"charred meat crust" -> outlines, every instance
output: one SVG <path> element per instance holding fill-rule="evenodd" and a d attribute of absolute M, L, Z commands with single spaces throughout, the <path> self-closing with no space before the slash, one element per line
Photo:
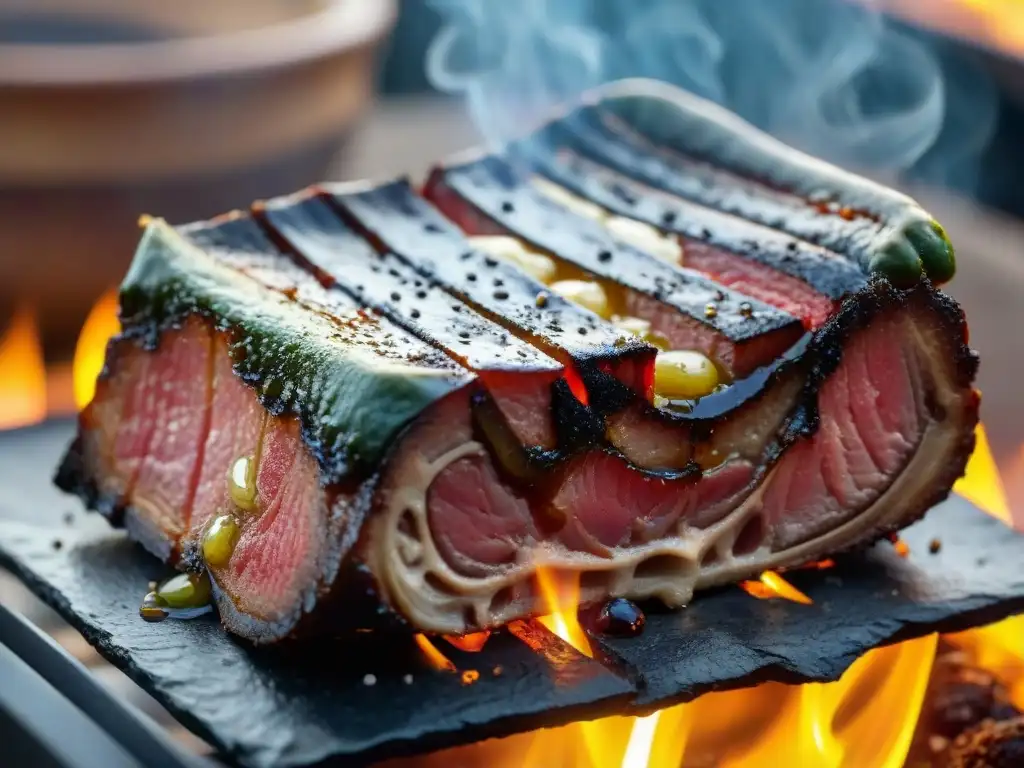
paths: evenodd
<path fill-rule="evenodd" d="M 567 357 L 576 365 L 593 371 L 598 364 L 637 357 L 644 366 L 652 364 L 656 349 L 633 335 L 627 334 L 593 313 L 546 290 L 546 286 L 506 262 L 474 249 L 459 229 L 416 193 L 406 179 L 372 187 L 347 188 L 343 185 L 327 187 L 328 200 L 382 250 L 393 252 L 419 271 L 496 322 L 502 324 L 555 357 Z M 537 301 L 542 292 L 546 295 L 543 302 Z"/>
<path fill-rule="evenodd" d="M 535 246 L 602 278 L 655 298 L 734 342 L 742 342 L 768 333 L 790 329 L 799 336 L 799 321 L 781 310 L 726 288 L 696 272 L 669 264 L 615 239 L 598 223 L 574 214 L 546 198 L 508 162 L 498 157 L 489 156 L 479 160 L 435 170 L 428 184 L 428 195 L 436 197 L 437 187 L 444 185 L 503 228 Z M 745 311 L 740 305 L 749 305 L 752 311 Z"/>
<path fill-rule="evenodd" d="M 422 277 L 401 260 L 389 254 L 378 254 L 369 243 L 347 226 L 313 189 L 295 196 L 269 201 L 255 208 L 256 217 L 274 241 L 309 267 L 327 287 L 337 286 L 365 305 L 378 310 L 392 320 L 475 370 L 558 372 L 562 367 L 538 350 L 509 336 L 505 330 L 478 315 L 456 298 L 450 296 L 434 283 Z"/>
<path fill-rule="evenodd" d="M 303 193 L 270 201 L 254 208 L 256 218 L 274 241 L 320 280 L 326 288 L 343 291 L 448 356 L 452 361 L 476 373 L 492 392 L 515 390 L 513 398 L 499 397 L 499 409 L 525 448 L 555 449 L 556 445 L 550 409 L 550 387 L 566 373 L 563 365 L 480 314 L 391 253 L 377 253 L 371 244 L 348 226 L 314 189 Z M 518 406 L 515 397 L 529 397 L 537 407 L 526 409 Z"/>

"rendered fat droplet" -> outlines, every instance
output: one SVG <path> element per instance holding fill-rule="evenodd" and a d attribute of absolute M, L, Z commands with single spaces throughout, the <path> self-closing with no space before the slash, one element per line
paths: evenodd
<path fill-rule="evenodd" d="M 602 317 L 608 318 L 609 314 L 609 301 L 606 293 L 600 284 L 596 282 L 581 280 L 562 280 L 553 283 L 549 286 L 552 291 Z"/>
<path fill-rule="evenodd" d="M 664 234 L 650 224 L 626 217 L 616 216 L 605 220 L 605 227 L 614 235 L 624 241 L 665 261 L 675 264 L 681 264 L 683 260 L 683 248 L 674 236 Z"/>
<path fill-rule="evenodd" d="M 469 238 L 469 243 L 475 248 L 515 266 L 539 282 L 546 284 L 555 278 L 557 267 L 554 261 L 548 256 L 531 250 L 516 238 L 502 235 L 495 236 L 481 236 Z"/>
<path fill-rule="evenodd" d="M 240 533 L 238 523 L 231 515 L 220 515 L 212 521 L 204 534 L 202 543 L 203 557 L 207 565 L 211 567 L 220 567 L 225 565 L 229 562 L 232 555 Z"/>
<path fill-rule="evenodd" d="M 254 511 L 258 505 L 256 477 L 256 462 L 252 456 L 243 456 L 235 460 L 228 473 L 228 490 L 233 503 L 239 508 L 248 512 Z"/>
<path fill-rule="evenodd" d="M 209 579 L 205 572 L 200 574 L 190 573 L 179 574 L 162 583 L 156 590 L 156 597 L 161 599 L 169 608 L 194 608 L 209 604 L 211 592 Z"/>
<path fill-rule="evenodd" d="M 579 196 L 558 184 L 540 176 L 533 176 L 532 182 L 536 189 L 550 200 L 568 209 L 581 216 L 598 221 L 602 221 L 608 217 L 608 213 L 602 207 Z"/>
<path fill-rule="evenodd" d="M 673 350 L 659 353 L 655 360 L 655 393 L 669 399 L 695 399 L 709 394 L 715 390 L 719 382 L 718 371 L 711 360 L 699 352 L 687 350 Z"/>

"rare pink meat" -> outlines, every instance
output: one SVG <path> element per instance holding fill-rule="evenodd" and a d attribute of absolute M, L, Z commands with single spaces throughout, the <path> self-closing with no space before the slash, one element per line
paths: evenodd
<path fill-rule="evenodd" d="M 259 504 L 258 514 L 240 514 L 241 534 L 228 565 L 214 570 L 217 581 L 234 599 L 237 606 L 245 614 L 269 621 L 281 620 L 299 609 L 296 598 L 312 592 L 317 582 L 323 550 L 327 543 L 325 528 L 327 517 L 323 492 L 320 487 L 318 467 L 301 440 L 297 420 L 270 417 L 262 439 L 257 484 Z"/>
<path fill-rule="evenodd" d="M 737 462 L 702 476 L 668 479 L 645 473 L 630 467 L 619 458 L 602 452 L 591 452 L 574 462 L 573 471 L 567 472 L 551 501 L 552 506 L 564 514 L 568 522 L 558 537 L 571 550 L 609 556 L 615 548 L 649 542 L 671 534 L 681 520 L 689 521 L 690 516 L 699 516 L 703 525 L 711 522 L 708 511 L 721 508 L 720 502 L 733 498 L 747 487 L 752 477 L 752 468 L 747 462 Z"/>
<path fill-rule="evenodd" d="M 703 273 L 722 284 L 781 309 L 802 320 L 805 328 L 811 329 L 821 326 L 837 308 L 837 303 L 818 293 L 809 285 L 801 280 L 749 259 L 698 241 L 685 240 L 684 245 L 686 266 Z"/>
<path fill-rule="evenodd" d="M 471 574 L 481 572 L 480 566 L 496 566 L 515 562 L 519 552 L 526 551 L 540 538 L 528 501 L 512 492 L 501 482 L 489 460 L 481 455 L 459 459 L 447 467 L 431 485 L 428 494 L 428 520 L 441 554 L 460 571 Z"/>
<path fill-rule="evenodd" d="M 227 472 L 237 458 L 256 455 L 265 421 L 269 418 L 253 392 L 233 371 L 233 362 L 228 353 L 226 340 L 218 334 L 213 355 L 213 391 L 210 424 L 203 452 L 204 457 L 195 494 L 189 529 L 193 536 L 198 536 L 211 518 L 220 512 L 233 508 L 226 481 Z"/>
<path fill-rule="evenodd" d="M 133 513 L 159 540 L 174 542 L 188 529 L 193 495 L 199 471 L 203 465 L 203 449 L 209 424 L 212 352 L 212 332 L 199 321 L 190 321 L 180 332 L 164 337 L 162 353 L 153 355 L 148 363 L 143 411 L 139 417 L 153 427 L 132 491 Z"/>
<path fill-rule="evenodd" d="M 813 436 L 801 440 L 787 451 L 776 469 L 763 500 L 766 520 L 775 533 L 775 547 L 786 548 L 830 529 L 878 497 L 915 450 L 927 417 L 922 411 L 924 397 L 907 335 L 907 323 L 897 315 L 879 318 L 870 328 L 854 336 L 844 351 L 840 365 L 818 394 L 819 428 Z"/>

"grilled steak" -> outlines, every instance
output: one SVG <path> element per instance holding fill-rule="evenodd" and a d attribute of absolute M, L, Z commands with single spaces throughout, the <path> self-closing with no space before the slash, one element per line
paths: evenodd
<path fill-rule="evenodd" d="M 261 643 L 296 634 L 395 625 L 451 634 L 493 626 L 543 610 L 534 579 L 538 567 L 581 572 L 584 603 L 615 595 L 685 604 L 696 590 L 834 554 L 906 525 L 947 494 L 972 449 L 979 397 L 971 386 L 976 367 L 961 310 L 934 286 L 952 275 L 952 250 L 941 230 L 911 200 L 788 150 L 733 118 L 659 85 L 621 84 L 495 155 L 457 161 L 434 169 L 421 196 L 407 181 L 320 187 L 185 228 L 150 221 L 121 293 L 123 334 L 110 343 L 106 368 L 57 479 L 160 557 L 182 569 L 209 572 L 221 617 L 231 631 Z"/>

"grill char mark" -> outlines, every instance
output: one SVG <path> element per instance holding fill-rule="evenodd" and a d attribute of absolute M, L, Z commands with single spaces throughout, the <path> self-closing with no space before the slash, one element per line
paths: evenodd
<path fill-rule="evenodd" d="M 411 188 L 407 181 L 401 180 L 369 189 L 349 190 L 342 186 L 329 189 L 333 203 L 384 250 L 393 252 L 419 271 L 503 326 L 565 363 L 575 365 L 591 389 L 606 389 L 609 383 L 602 371 L 608 371 L 636 393 L 645 397 L 654 373 L 652 367 L 656 349 L 593 313 L 546 290 L 546 286 L 509 263 L 473 249 L 460 230 Z M 609 392 L 590 392 L 590 403 L 622 399 Z M 545 301 L 537 302 L 543 292 Z"/>
<path fill-rule="evenodd" d="M 312 269 L 327 287 L 336 286 L 362 304 L 379 311 L 420 338 L 424 338 L 454 359 L 476 371 L 542 372 L 557 373 L 562 367 L 538 350 L 509 336 L 505 330 L 482 317 L 461 301 L 448 295 L 435 283 L 425 278 L 391 253 L 377 253 L 372 245 L 347 226 L 317 193 L 301 193 L 295 196 L 268 201 L 255 210 L 257 221 L 265 225 L 271 238 Z"/>
<path fill-rule="evenodd" d="M 316 190 L 267 202 L 256 209 L 256 217 L 275 241 L 303 264 L 308 266 L 324 284 L 342 290 L 477 373 L 491 392 L 508 422 L 525 447 L 552 451 L 557 445 L 551 405 L 551 385 L 563 377 L 564 369 L 560 363 L 512 335 L 439 287 L 392 253 L 377 253 L 369 242 L 348 227 Z M 519 400 L 525 395 L 532 403 L 525 408 Z"/>
<path fill-rule="evenodd" d="M 800 337 L 801 325 L 797 319 L 780 310 L 729 289 L 696 272 L 674 266 L 612 237 L 600 224 L 580 216 L 548 200 L 506 160 L 491 156 L 466 164 L 434 170 L 426 193 L 445 210 L 443 185 L 478 210 L 504 230 L 596 276 L 627 288 L 643 303 L 667 306 L 700 333 L 714 338 L 737 351 L 733 375 L 740 376 L 775 357 Z M 755 340 L 766 347 L 747 359 L 740 350 Z M 741 311 L 741 305 L 750 305 L 750 311 Z"/>
<path fill-rule="evenodd" d="M 191 243 L 218 262 L 249 277 L 268 289 L 276 292 L 334 322 L 349 326 L 369 321 L 365 337 L 376 353 L 392 360 L 439 371 L 457 371 L 468 378 L 472 376 L 467 369 L 434 347 L 384 317 L 370 314 L 353 296 L 342 291 L 326 289 L 312 274 L 296 263 L 270 240 L 256 221 L 249 215 L 240 211 L 212 220 L 179 227 L 177 231 Z"/>
<path fill-rule="evenodd" d="M 616 214 L 640 220 L 683 238 L 684 250 L 689 243 L 701 243 L 764 265 L 802 281 L 819 293 L 833 300 L 838 300 L 857 291 L 866 284 L 866 276 L 860 268 L 839 255 L 773 228 L 687 200 L 638 180 L 600 162 L 579 154 L 564 144 L 552 144 L 542 135 L 519 144 L 516 151 L 541 174 Z"/>

